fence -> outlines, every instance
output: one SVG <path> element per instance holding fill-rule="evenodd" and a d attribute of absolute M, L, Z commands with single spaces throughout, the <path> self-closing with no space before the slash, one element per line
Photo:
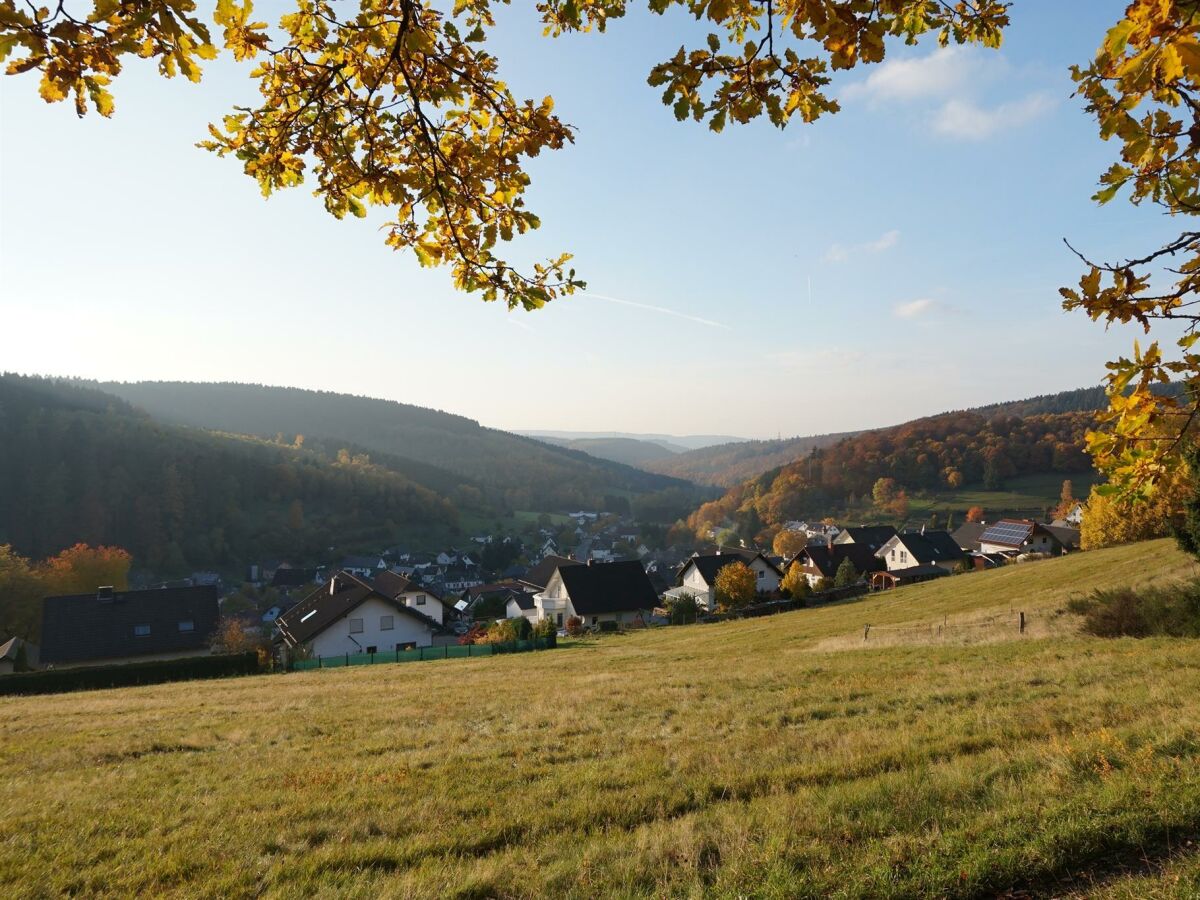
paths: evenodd
<path fill-rule="evenodd" d="M 315 669 L 418 661 L 436 659 L 452 659 L 546 650 L 555 648 L 557 644 L 555 636 L 503 643 L 487 644 L 449 645 L 370 653 L 345 654 L 334 656 L 292 661 L 291 668 L 296 671 L 303 671 Z"/>
<path fill-rule="evenodd" d="M 1006 613 L 995 613 L 957 620 L 947 615 L 937 620 L 918 623 L 886 624 L 865 624 L 857 636 L 847 635 L 824 642 L 843 644 L 853 642 L 868 645 L 954 643 L 974 643 L 1023 637 L 1044 637 L 1051 636 L 1066 628 L 1069 623 L 1060 623 L 1054 613 L 1041 610 L 1031 613 L 1013 610 Z"/>

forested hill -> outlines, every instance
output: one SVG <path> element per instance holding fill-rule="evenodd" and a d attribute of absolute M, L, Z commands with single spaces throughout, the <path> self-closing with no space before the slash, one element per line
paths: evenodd
<path fill-rule="evenodd" d="M 871 503 L 874 484 L 881 478 L 893 479 L 895 488 L 911 494 L 924 491 L 954 491 L 970 485 L 999 490 L 1008 478 L 1033 474 L 1082 472 L 1091 466 L 1084 449 L 1084 434 L 1094 420 L 1091 411 L 1020 416 L 969 411 L 939 415 L 853 436 L 732 487 L 720 500 L 703 505 L 688 521 L 699 535 L 732 520 L 743 537 L 753 538 L 791 519 L 825 516 Z"/>
<path fill-rule="evenodd" d="M 683 479 L 700 484 L 730 487 L 772 468 L 778 467 L 807 454 L 813 449 L 831 445 L 855 433 L 849 432 L 775 440 L 755 440 L 726 443 L 661 457 L 637 464 L 646 470 Z"/>
<path fill-rule="evenodd" d="M 76 384 L 0 374 L 0 544 L 10 543 L 24 556 L 43 557 L 78 542 L 119 545 L 134 554 L 135 565 L 171 576 L 200 568 L 234 568 L 263 556 L 306 557 L 327 553 L 329 547 L 381 546 L 417 528 L 447 530 L 455 523 L 456 511 L 445 499 L 398 474 L 349 454 L 333 461 L 314 451 L 160 423 L 116 397 Z"/>
<path fill-rule="evenodd" d="M 373 456 L 387 454 L 387 466 L 462 503 L 485 505 L 493 509 L 555 511 L 583 507 L 602 507 L 623 495 L 689 488 L 685 482 L 485 426 L 465 417 L 391 401 L 326 392 L 232 383 L 143 382 L 139 383 L 104 383 L 96 386 L 131 403 L 163 421 L 272 438 L 281 435 L 289 441 L 302 434 L 306 442 L 363 448 Z M 447 480 L 460 483 L 461 487 L 448 488 Z"/>
<path fill-rule="evenodd" d="M 865 432 L 847 432 L 776 440 L 747 441 L 712 446 L 638 464 L 647 470 L 682 478 L 696 483 L 732 487 L 744 481 L 808 455 L 812 450 L 831 446 Z M 1066 391 L 968 409 L 951 411 L 945 414 L 974 413 L 984 416 L 1003 415 L 1023 417 L 1042 414 L 1093 412 L 1107 405 L 1104 387 L 1097 386 Z M 1175 393 L 1180 390 L 1178 384 L 1161 389 Z"/>

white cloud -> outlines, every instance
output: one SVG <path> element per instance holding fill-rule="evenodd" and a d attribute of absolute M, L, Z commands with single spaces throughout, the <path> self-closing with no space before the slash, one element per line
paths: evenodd
<path fill-rule="evenodd" d="M 936 311 L 940 305 L 937 301 L 929 298 L 920 298 L 910 301 L 897 304 L 893 311 L 895 316 L 899 318 L 910 319 L 921 317 Z"/>
<path fill-rule="evenodd" d="M 967 100 L 957 99 L 947 101 L 935 115 L 933 125 L 935 131 L 946 136 L 967 140 L 981 140 L 1002 131 L 1012 130 L 1028 123 L 1050 111 L 1055 105 L 1054 99 L 1046 93 L 1039 92 L 1027 96 L 1019 100 L 1003 103 L 991 108 L 986 108 Z"/>
<path fill-rule="evenodd" d="M 958 140 L 981 140 L 1025 125 L 1050 111 L 1056 100 L 1044 91 L 1034 91 L 1018 98 L 988 105 L 977 99 L 984 89 L 996 83 L 1012 92 L 1012 83 L 1021 73 L 1014 73 L 1003 58 L 997 54 L 957 47 L 936 50 L 926 56 L 890 60 L 876 67 L 868 77 L 843 89 L 839 97 L 848 102 L 862 101 L 871 106 L 928 103 L 937 103 L 922 120 L 927 122 L 934 134 Z"/>
<path fill-rule="evenodd" d="M 856 256 L 879 253 L 894 247 L 899 242 L 901 231 L 893 229 L 886 232 L 875 240 L 853 245 L 848 245 L 837 243 L 830 246 L 826 252 L 825 257 L 826 262 L 840 263 L 845 262 Z"/>
<path fill-rule="evenodd" d="M 979 57 L 969 54 L 958 46 L 935 51 L 927 56 L 908 59 L 890 60 L 873 69 L 867 79 L 845 86 L 839 96 L 845 100 L 865 99 L 875 103 L 891 100 L 910 101 L 926 97 L 949 96 L 962 89 L 984 64 Z"/>

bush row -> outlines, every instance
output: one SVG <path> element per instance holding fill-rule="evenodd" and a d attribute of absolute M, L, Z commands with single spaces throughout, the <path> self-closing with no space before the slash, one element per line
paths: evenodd
<path fill-rule="evenodd" d="M 1200 637 L 1200 579 L 1186 582 L 1135 590 L 1129 587 L 1097 590 L 1087 597 L 1071 599 L 1068 603 L 1068 610 L 1084 617 L 1083 631 L 1101 637 L 1145 637 L 1158 635 L 1177 637 Z"/>
<path fill-rule="evenodd" d="M 174 681 L 254 674 L 260 671 L 259 654 L 255 651 L 236 654 L 191 657 L 171 660 L 161 660 L 104 666 L 56 669 L 0 676 L 0 695 L 19 695 L 52 693 L 153 684 Z"/>

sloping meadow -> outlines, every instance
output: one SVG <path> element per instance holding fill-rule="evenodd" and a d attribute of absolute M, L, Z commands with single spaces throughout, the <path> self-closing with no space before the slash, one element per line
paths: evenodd
<path fill-rule="evenodd" d="M 822 653 L 817 642 L 859 629 L 864 618 L 893 625 L 1003 607 L 1013 595 L 1032 610 L 1055 611 L 1071 592 L 1110 583 L 1185 576 L 1194 568 L 1166 542 L 1160 542 L 951 579 L 845 605 L 713 626 L 690 626 L 583 641 L 551 653 L 267 676 L 6 701 L 0 768 L 7 810 L 0 822 L 0 885 L 17 897 L 50 894 L 461 896 L 732 895 L 799 896 L 987 896 L 1014 888 L 1057 893 L 1134 884 L 1163 889 L 1166 876 L 1192 878 L 1198 868 L 1171 862 L 1179 846 L 1200 827 L 1200 654 L 1189 641 L 1020 636 L 986 645 L 916 645 Z"/>

